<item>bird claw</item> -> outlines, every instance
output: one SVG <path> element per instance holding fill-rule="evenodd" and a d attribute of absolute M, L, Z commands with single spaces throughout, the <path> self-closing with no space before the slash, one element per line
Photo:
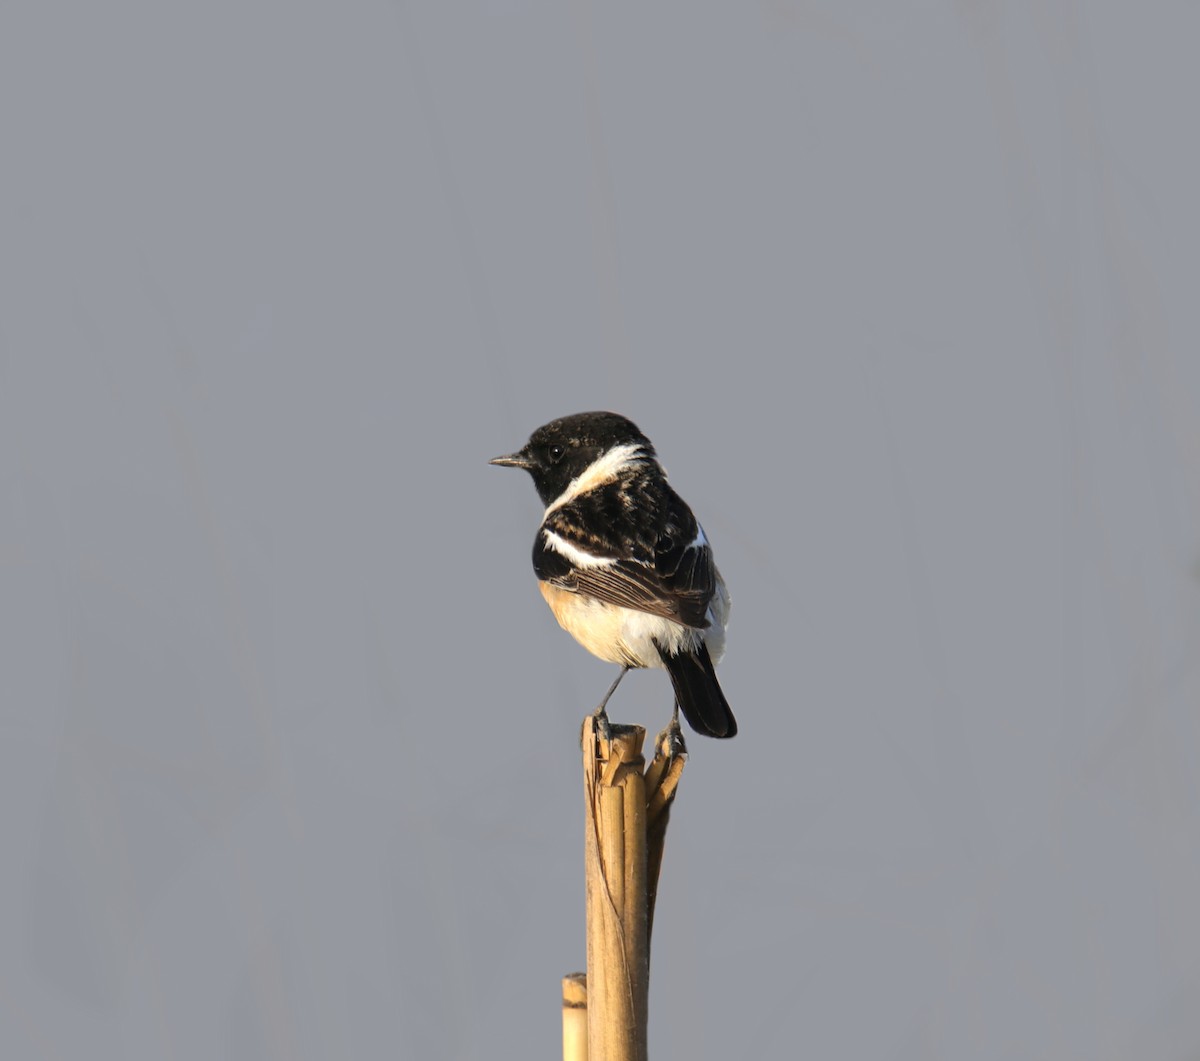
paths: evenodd
<path fill-rule="evenodd" d="M 612 742 L 612 725 L 609 720 L 604 705 L 600 705 L 591 715 L 586 717 L 581 725 L 580 738 L 580 744 L 582 748 L 589 718 L 593 725 L 593 733 L 596 739 L 606 742 Z"/>
<path fill-rule="evenodd" d="M 671 718 L 667 726 L 660 732 L 656 738 L 655 746 L 669 756 L 680 754 L 686 754 L 686 744 L 680 722 L 678 700 L 676 702 Z"/>
<path fill-rule="evenodd" d="M 602 704 L 595 711 L 592 716 L 595 732 L 602 741 L 610 742 L 612 738 L 611 725 L 606 710 L 606 705 Z"/>

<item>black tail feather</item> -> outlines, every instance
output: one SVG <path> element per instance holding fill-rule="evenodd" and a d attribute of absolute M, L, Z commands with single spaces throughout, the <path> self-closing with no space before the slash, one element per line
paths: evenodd
<path fill-rule="evenodd" d="M 731 738 L 737 733 L 737 723 L 718 683 L 713 664 L 705 644 L 701 642 L 696 652 L 670 655 L 660 649 L 660 654 L 671 679 L 677 700 L 688 723 L 697 733 L 716 738 Z"/>

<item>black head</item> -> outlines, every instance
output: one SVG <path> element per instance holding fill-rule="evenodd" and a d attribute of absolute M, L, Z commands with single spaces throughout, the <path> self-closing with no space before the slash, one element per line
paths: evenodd
<path fill-rule="evenodd" d="M 503 466 L 523 468 L 530 472 L 543 503 L 548 505 L 561 495 L 567 485 L 599 457 L 618 446 L 635 447 L 646 460 L 654 460 L 655 452 L 650 440 L 627 418 L 611 412 L 588 412 L 576 414 L 551 421 L 534 431 L 526 445 L 515 453 L 493 459 L 490 463 Z"/>

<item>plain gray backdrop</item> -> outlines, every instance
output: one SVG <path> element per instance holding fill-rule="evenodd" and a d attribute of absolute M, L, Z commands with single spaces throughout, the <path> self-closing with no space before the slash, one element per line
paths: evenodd
<path fill-rule="evenodd" d="M 706 527 L 735 600 L 722 680 L 742 729 L 728 744 L 694 738 L 669 841 L 655 937 L 650 1039 L 655 1058 L 1200 1059 L 1200 316 L 1197 6 L 1179 3 L 745 3 L 349 2 L 9 3 L 0 8 L 0 839 L 0 1054 L 13 1059 L 527 1058 L 559 1056 L 559 977 L 584 963 L 579 723 L 614 675 L 560 632 L 536 591 L 528 555 L 541 509 L 527 476 L 486 466 L 552 416 L 611 407 L 637 420 Z M 664 674 L 627 678 L 611 714 L 658 729 L 671 708 Z"/>

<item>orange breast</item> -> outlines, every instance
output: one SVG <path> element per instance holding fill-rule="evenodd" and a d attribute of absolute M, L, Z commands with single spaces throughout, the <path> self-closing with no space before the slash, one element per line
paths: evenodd
<path fill-rule="evenodd" d="M 637 667 L 645 665 L 630 653 L 622 637 L 625 609 L 562 589 L 539 579 L 539 589 L 559 624 L 592 654 L 605 661 Z"/>

